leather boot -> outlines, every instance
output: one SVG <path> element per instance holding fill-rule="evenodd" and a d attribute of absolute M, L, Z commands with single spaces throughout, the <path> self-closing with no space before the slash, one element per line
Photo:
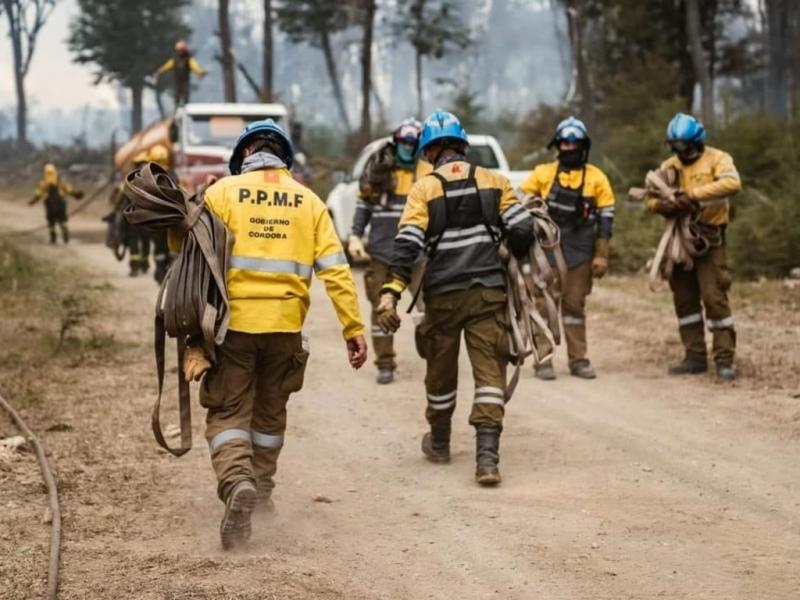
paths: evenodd
<path fill-rule="evenodd" d="M 225 512 L 220 524 L 220 536 L 223 549 L 227 550 L 241 544 L 249 539 L 251 534 L 251 516 L 256 502 L 257 494 L 255 486 L 250 480 L 242 480 L 235 484 L 226 498 Z"/>
<path fill-rule="evenodd" d="M 443 464 L 450 462 L 450 447 L 451 423 L 449 419 L 446 422 L 431 425 L 431 431 L 424 434 L 422 441 L 421 448 L 423 453 L 430 462 Z"/>
<path fill-rule="evenodd" d="M 476 480 L 480 485 L 489 486 L 500 484 L 501 478 L 498 467 L 499 459 L 499 449 L 500 429 L 492 427 L 483 426 L 476 428 L 476 460 L 477 464 L 476 475 Z"/>
<path fill-rule="evenodd" d="M 675 375 L 698 374 L 707 372 L 708 369 L 706 360 L 703 360 L 689 357 L 685 357 L 681 362 L 668 367 L 668 375 Z"/>

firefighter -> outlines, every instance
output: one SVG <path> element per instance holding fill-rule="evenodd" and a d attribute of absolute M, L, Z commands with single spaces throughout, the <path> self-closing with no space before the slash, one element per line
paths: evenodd
<path fill-rule="evenodd" d="M 129 266 L 129 277 L 136 277 L 140 274 L 146 274 L 149 270 L 150 263 L 149 262 L 151 243 L 149 235 L 145 232 L 130 224 L 123 220 L 126 225 L 125 238 L 127 243 Z M 148 162 L 148 151 L 142 151 L 134 155 L 133 162 L 134 169 L 140 167 Z M 127 202 L 123 193 L 124 185 L 124 180 L 119 184 L 118 193 L 117 210 L 123 211 Z"/>
<path fill-rule="evenodd" d="M 609 243 L 613 228 L 615 198 L 607 176 L 595 165 L 588 163 L 591 141 L 585 124 L 573 116 L 560 122 L 547 148 L 557 148 L 557 160 L 537 166 L 522 184 L 521 191 L 546 200 L 550 215 L 561 229 L 561 245 L 567 266 L 561 307 L 563 326 L 567 345 L 568 361 L 571 375 L 586 379 L 594 379 L 596 374 L 587 355 L 586 316 L 585 310 L 586 298 L 591 292 L 594 278 L 602 278 L 608 270 Z M 545 361 L 535 367 L 535 375 L 542 380 L 552 380 L 557 377 L 551 361 Z"/>
<path fill-rule="evenodd" d="M 28 203 L 32 205 L 39 201 L 44 200 L 48 230 L 51 244 L 57 244 L 57 236 L 56 225 L 60 229 L 63 243 L 67 244 L 69 240 L 69 230 L 67 225 L 68 217 L 66 207 L 66 196 L 71 196 L 78 200 L 84 196 L 82 191 L 74 190 L 59 174 L 55 165 L 48 163 L 44 165 L 43 176 L 36 188 L 34 196 Z"/>
<path fill-rule="evenodd" d="M 161 283 L 165 278 L 170 262 L 170 255 L 166 231 L 152 235 L 153 255 L 155 264 L 154 277 L 157 283 Z M 147 160 L 155 163 L 167 170 L 174 181 L 178 181 L 177 177 L 172 169 L 170 157 L 170 153 L 167 147 L 161 144 L 156 144 L 147 152 Z"/>
<path fill-rule="evenodd" d="M 704 323 L 713 334 L 712 354 L 720 380 L 733 381 L 737 374 L 733 363 L 736 343 L 734 322 L 727 293 L 732 281 L 727 267 L 725 234 L 730 215 L 730 196 L 741 190 L 741 180 L 732 158 L 727 152 L 705 145 L 706 131 L 701 122 L 689 115 L 679 113 L 668 123 L 666 141 L 673 155 L 662 163 L 661 169 L 675 169 L 679 172 L 680 190 L 674 199 L 680 213 L 676 214 L 673 205 L 653 197 L 647 199 L 648 210 L 668 218 L 691 213 L 699 225 L 709 234 L 709 238 L 720 240 L 705 255 L 695 258 L 693 267 L 689 270 L 677 265 L 670 279 L 680 336 L 685 349 L 684 360 L 668 367 L 668 373 L 674 375 L 703 373 L 708 370 Z"/>
<path fill-rule="evenodd" d="M 235 144 L 229 165 L 232 176 L 222 178 L 205 191 L 205 204 L 236 237 L 226 279 L 231 306 L 230 328 L 223 344 L 216 350 L 216 363 L 201 382 L 200 402 L 207 410 L 207 438 L 218 483 L 218 495 L 226 505 L 220 528 L 222 548 L 232 548 L 250 536 L 250 515 L 256 504 L 270 510 L 278 457 L 283 445 L 286 422 L 286 404 L 290 394 L 301 390 L 309 352 L 307 339 L 300 334 L 310 301 L 309 288 L 313 271 L 324 282 L 341 324 L 349 362 L 356 370 L 365 363 L 367 350 L 354 282 L 343 250 L 326 207 L 312 191 L 292 179 L 290 172 L 293 162 L 293 148 L 288 136 L 270 119 L 249 124 Z M 199 347 L 189 346 L 184 363 L 186 377 L 196 379 L 211 366 Z"/>
<path fill-rule="evenodd" d="M 377 384 L 388 384 L 393 381 L 396 367 L 393 335 L 382 331 L 376 321 L 376 309 L 380 300 L 380 291 L 388 273 L 395 236 L 408 193 L 415 181 L 432 170 L 431 165 L 423 160 L 417 160 L 417 145 L 422 125 L 416 119 L 406 119 L 393 132 L 391 142 L 377 151 L 366 164 L 359 188 L 359 195 L 348 245 L 349 254 L 357 262 L 369 260 L 365 275 L 365 289 L 372 306 L 372 323 L 371 332 L 377 370 Z M 381 185 L 375 185 L 375 179 L 383 176 L 375 170 L 386 172 L 385 190 L 380 189 Z M 370 231 L 366 249 L 362 239 L 368 224 Z M 413 280 L 417 285 L 421 271 L 417 266 Z"/>
<path fill-rule="evenodd" d="M 532 218 L 516 199 L 508 180 L 495 172 L 466 162 L 468 136 L 455 115 L 439 110 L 425 119 L 418 148 L 436 170 L 418 180 L 410 190 L 395 240 L 388 278 L 382 289 L 378 313 L 378 325 L 385 331 L 396 331 L 401 323 L 396 308 L 401 294 L 411 281 L 412 268 L 423 250 L 429 261 L 422 281 L 425 303 L 425 315 L 415 334 L 418 353 L 428 362 L 425 383 L 427 402 L 426 417 L 431 429 L 422 438 L 422 452 L 432 463 L 447 463 L 450 459 L 451 419 L 455 409 L 458 381 L 458 358 L 462 331 L 472 367 L 475 387 L 469 422 L 476 430 L 476 481 L 482 485 L 497 485 L 501 479 L 499 469 L 499 440 L 502 428 L 506 398 L 506 367 L 510 359 L 504 269 L 496 247 L 501 237 L 505 237 L 514 253 L 520 255 L 527 253 L 533 241 Z"/>
<path fill-rule="evenodd" d="M 206 72 L 200 65 L 190 52 L 188 45 L 185 41 L 181 40 L 175 44 L 174 51 L 174 56 L 169 59 L 155 72 L 154 77 L 156 81 L 164 74 L 173 70 L 174 84 L 174 91 L 175 107 L 182 106 L 189 102 L 190 92 L 190 77 L 192 72 L 200 78 L 206 77 Z"/>

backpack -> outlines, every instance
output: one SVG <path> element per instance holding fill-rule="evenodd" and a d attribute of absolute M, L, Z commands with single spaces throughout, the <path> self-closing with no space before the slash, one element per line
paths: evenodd
<path fill-rule="evenodd" d="M 359 190 L 362 198 L 366 201 L 374 203 L 379 203 L 382 197 L 393 192 L 396 186 L 396 182 L 394 174 L 395 162 L 394 147 L 392 143 L 387 143 L 369 157 L 359 180 Z"/>

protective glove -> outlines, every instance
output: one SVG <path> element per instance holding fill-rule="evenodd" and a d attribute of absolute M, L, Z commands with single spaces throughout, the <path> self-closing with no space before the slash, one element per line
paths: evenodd
<path fill-rule="evenodd" d="M 74 198 L 78 200 L 82 199 L 84 196 L 84 192 L 80 190 L 76 190 L 73 194 Z"/>
<path fill-rule="evenodd" d="M 184 353 L 183 368 L 186 382 L 199 381 L 205 372 L 211 367 L 211 363 L 206 357 L 202 349 L 198 347 L 191 346 L 186 348 Z"/>
<path fill-rule="evenodd" d="M 396 294 L 390 291 L 384 291 L 381 293 L 379 304 L 376 310 L 376 320 L 378 325 L 383 332 L 387 334 L 396 332 L 400 328 L 401 321 L 396 309 L 398 298 Z"/>
<path fill-rule="evenodd" d="M 659 199 L 655 205 L 654 212 L 663 216 L 666 218 L 672 218 L 677 216 L 680 212 L 680 211 L 675 203 L 669 200 Z"/>
<path fill-rule="evenodd" d="M 592 273 L 594 278 L 600 279 L 607 273 L 608 269 L 609 245 L 609 240 L 606 238 L 598 238 L 596 242 L 594 256 L 592 262 Z"/>
<path fill-rule="evenodd" d="M 674 202 L 678 210 L 682 212 L 687 212 L 693 210 L 695 206 L 694 200 L 685 192 L 682 191 L 675 194 L 675 198 Z"/>
<path fill-rule="evenodd" d="M 366 251 L 365 247 L 361 238 L 355 235 L 351 235 L 348 240 L 348 251 L 355 262 L 365 262 L 370 258 Z"/>
<path fill-rule="evenodd" d="M 608 260 L 607 258 L 595 256 L 592 261 L 592 273 L 593 277 L 597 279 L 601 279 L 607 273 L 608 269 Z"/>
<path fill-rule="evenodd" d="M 38 200 L 38 197 L 34 197 L 28 201 L 27 204 L 30 206 L 34 205 Z"/>

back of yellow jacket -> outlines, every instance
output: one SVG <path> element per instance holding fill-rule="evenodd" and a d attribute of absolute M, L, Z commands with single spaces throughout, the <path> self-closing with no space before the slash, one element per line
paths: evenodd
<path fill-rule="evenodd" d="M 206 190 L 204 203 L 236 236 L 227 277 L 228 292 L 231 303 L 231 330 L 249 333 L 300 332 L 310 304 L 309 289 L 313 270 L 323 280 L 343 328 L 344 338 L 348 340 L 364 332 L 353 277 L 326 206 L 312 191 L 294 180 L 286 168 L 269 168 L 223 178 Z"/>

